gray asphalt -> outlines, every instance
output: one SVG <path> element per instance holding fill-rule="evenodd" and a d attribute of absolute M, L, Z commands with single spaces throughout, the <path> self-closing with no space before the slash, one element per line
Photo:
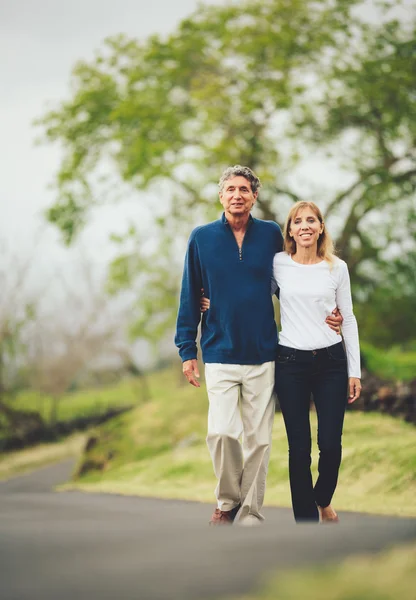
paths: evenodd
<path fill-rule="evenodd" d="M 0 483 L 0 600 L 197 600 L 247 592 L 255 588 L 267 571 L 274 569 L 283 569 L 338 560 L 345 556 L 361 552 L 375 552 L 394 544 L 416 539 L 416 519 L 399 518 L 340 513 L 341 523 L 337 525 L 295 525 L 289 509 L 265 508 L 266 523 L 260 528 L 227 527 L 211 528 L 206 526 L 214 506 L 199 503 L 72 492 L 55 493 L 51 488 L 69 477 L 73 463 L 68 462 Z"/>

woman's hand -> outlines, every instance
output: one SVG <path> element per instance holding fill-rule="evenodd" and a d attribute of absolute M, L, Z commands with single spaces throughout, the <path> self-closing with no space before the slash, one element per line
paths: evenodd
<path fill-rule="evenodd" d="M 203 313 L 207 311 L 210 307 L 210 299 L 205 297 L 204 294 L 204 290 L 205 289 L 201 288 L 200 311 Z"/>
<path fill-rule="evenodd" d="M 349 379 L 349 393 L 348 404 L 352 404 L 354 401 L 360 397 L 361 389 L 361 381 L 359 378 L 351 377 Z"/>

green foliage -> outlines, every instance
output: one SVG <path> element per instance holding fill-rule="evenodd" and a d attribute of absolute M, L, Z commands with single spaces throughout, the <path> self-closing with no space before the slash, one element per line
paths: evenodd
<path fill-rule="evenodd" d="M 36 308 L 33 302 L 24 303 L 21 307 L 16 306 L 16 298 L 12 298 L 12 303 L 7 307 L 7 303 L 0 307 L 0 403 L 5 400 L 8 396 L 12 395 L 20 388 L 27 384 L 27 374 L 24 368 L 24 363 L 22 359 L 27 350 L 27 331 L 33 323 L 36 317 Z M 18 290 L 14 291 L 17 295 Z"/>
<path fill-rule="evenodd" d="M 416 252 L 411 252 L 405 257 L 401 257 L 389 261 L 385 260 L 381 261 L 379 267 L 380 271 L 372 284 L 368 288 L 368 292 L 363 301 L 357 303 L 355 312 L 359 323 L 361 338 L 381 348 L 393 345 L 399 345 L 403 347 L 416 338 L 416 276 Z"/>
<path fill-rule="evenodd" d="M 415 379 L 416 367 L 416 350 L 404 352 L 401 347 L 395 347 L 387 349 L 379 349 L 366 342 L 361 342 L 361 351 L 364 358 L 364 363 L 366 367 L 370 372 L 375 374 L 384 380 L 403 381 L 412 381 Z M 380 323 L 377 327 L 380 328 Z"/>
<path fill-rule="evenodd" d="M 49 222 L 57 226 L 61 230 L 65 244 L 70 244 L 74 237 L 76 231 L 80 229 L 85 223 L 85 209 L 77 202 L 76 202 L 72 194 L 67 193 L 63 196 L 63 200 L 59 206 L 55 205 L 50 208 L 46 211 L 46 216 Z"/>
<path fill-rule="evenodd" d="M 136 379 L 127 379 L 115 385 L 78 391 L 64 394 L 60 400 L 57 417 L 58 421 L 67 421 L 82 417 L 103 414 L 111 408 L 126 407 L 137 405 L 139 401 L 139 391 Z M 13 401 L 13 406 L 16 410 L 29 411 L 39 414 L 45 423 L 49 423 L 53 398 L 41 393 L 27 390 L 18 393 Z"/>
<path fill-rule="evenodd" d="M 163 196 L 164 202 L 150 208 L 147 195 L 138 195 L 138 211 L 151 212 L 152 225 L 135 236 L 127 233 L 110 272 L 110 287 L 113 292 L 132 287 L 137 294 L 132 335 L 158 340 L 175 320 L 180 266 L 186 238 L 192 226 L 212 218 L 218 213 L 215 184 L 223 167 L 237 163 L 250 165 L 264 182 L 257 209 L 260 216 L 282 222 L 292 201 L 299 198 L 298 190 L 291 187 L 291 174 L 306 158 L 318 152 L 331 170 L 335 162 L 352 183 L 328 193 L 325 185 L 307 196 L 326 208 L 326 218 L 338 226 L 337 243 L 341 256 L 349 262 L 353 282 L 364 300 L 385 264 L 383 253 L 393 243 L 400 246 L 403 256 L 414 249 L 414 231 L 405 232 L 403 227 L 392 227 L 399 212 L 403 224 L 414 213 L 416 116 L 415 71 L 415 20 L 402 23 L 388 16 L 394 0 L 380 4 L 380 17 L 375 25 L 361 20 L 354 8 L 363 8 L 365 3 L 358 0 L 253 0 L 223 6 L 201 7 L 166 39 L 155 35 L 142 42 L 120 36 L 108 39 L 93 61 L 78 63 L 72 74 L 72 97 L 39 121 L 48 140 L 61 143 L 65 155 L 56 178 L 57 200 L 46 216 L 62 230 L 66 242 L 70 244 L 87 221 L 91 207 L 118 197 L 115 189 L 120 180 L 140 191 Z"/>

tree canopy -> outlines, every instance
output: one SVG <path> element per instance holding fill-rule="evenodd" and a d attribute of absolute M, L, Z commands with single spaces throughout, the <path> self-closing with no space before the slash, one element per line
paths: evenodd
<path fill-rule="evenodd" d="M 117 239 L 121 252 L 110 268 L 110 291 L 138 286 L 134 335 L 159 338 L 173 322 L 176 312 L 178 273 L 182 259 L 183 242 L 193 225 L 216 217 L 219 211 L 216 183 L 223 168 L 233 164 L 249 165 L 264 183 L 257 204 L 258 216 L 283 222 L 292 201 L 311 198 L 321 206 L 335 234 L 339 254 L 348 262 L 357 299 L 365 302 L 390 257 L 403 259 L 415 249 L 416 123 L 416 20 L 398 18 L 393 14 L 399 3 L 391 1 L 379 2 L 377 17 L 370 22 L 365 16 L 365 3 L 359 0 L 253 0 L 220 6 L 202 6 L 167 38 L 155 35 L 141 42 L 122 35 L 107 39 L 92 61 L 78 63 L 73 70 L 71 97 L 39 121 L 49 141 L 61 143 L 64 154 L 56 180 L 57 199 L 46 216 L 61 229 L 65 242 L 71 244 L 96 205 L 118 200 L 121 181 L 142 193 L 137 195 L 138 213 L 147 209 L 147 193 L 155 193 L 165 199 L 152 210 L 152 225 L 144 229 L 137 225 Z M 317 155 L 324 171 L 337 182 L 329 187 L 326 180 L 308 187 L 305 163 Z"/>

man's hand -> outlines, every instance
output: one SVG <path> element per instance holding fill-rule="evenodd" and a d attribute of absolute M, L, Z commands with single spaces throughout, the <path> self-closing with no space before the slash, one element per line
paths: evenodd
<path fill-rule="evenodd" d="M 326 319 L 326 322 L 330 328 L 334 331 L 339 335 L 341 335 L 341 327 L 343 320 L 343 318 L 337 306 L 332 312 Z"/>
<path fill-rule="evenodd" d="M 357 399 L 360 397 L 361 389 L 361 380 L 358 378 L 350 377 L 349 380 L 349 394 L 348 403 L 351 404 Z"/>
<path fill-rule="evenodd" d="M 183 372 L 189 383 L 194 386 L 199 388 L 201 383 L 195 379 L 200 377 L 197 360 L 196 359 L 192 359 L 183 362 Z"/>

